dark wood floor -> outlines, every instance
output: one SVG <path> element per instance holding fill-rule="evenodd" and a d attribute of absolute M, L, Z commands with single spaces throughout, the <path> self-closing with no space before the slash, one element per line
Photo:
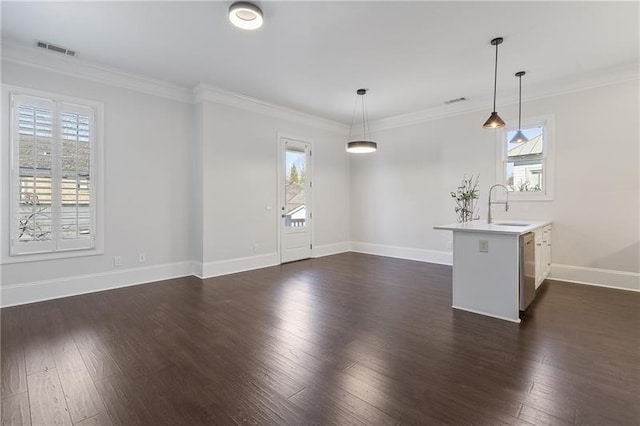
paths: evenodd
<path fill-rule="evenodd" d="M 205 280 L 187 278 L 2 309 L 2 424 L 151 425 L 248 424 L 504 424 L 638 424 L 640 416 L 640 294 L 564 283 L 547 282 L 520 325 L 451 309 L 451 267 L 350 253 Z"/>

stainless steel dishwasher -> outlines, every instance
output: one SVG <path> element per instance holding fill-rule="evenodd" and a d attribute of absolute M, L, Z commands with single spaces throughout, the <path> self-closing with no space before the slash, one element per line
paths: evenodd
<path fill-rule="evenodd" d="M 535 239 L 533 231 L 520 236 L 519 243 L 519 309 L 522 311 L 526 310 L 535 297 Z"/>

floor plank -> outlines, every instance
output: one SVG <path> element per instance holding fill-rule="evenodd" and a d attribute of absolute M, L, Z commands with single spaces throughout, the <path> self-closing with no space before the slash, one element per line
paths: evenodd
<path fill-rule="evenodd" d="M 20 310 L 16 309 L 5 309 L 2 313 L 0 321 L 1 327 L 1 332 L 0 359 L 2 383 L 0 392 L 3 399 L 13 395 L 24 393 L 27 389 L 25 357 L 23 344 L 24 340 L 20 328 Z"/>
<path fill-rule="evenodd" d="M 95 387 L 92 379 L 70 332 L 66 329 L 62 314 L 59 310 L 52 313 L 49 318 L 50 333 L 49 338 L 49 345 L 56 367 L 71 419 L 75 423 L 94 416 L 106 410 Z"/>
<path fill-rule="evenodd" d="M 37 373 L 32 374 L 28 376 L 29 401 L 32 423 L 34 426 L 47 425 L 72 425 L 65 399 L 60 383 L 57 370 L 54 368 Z"/>

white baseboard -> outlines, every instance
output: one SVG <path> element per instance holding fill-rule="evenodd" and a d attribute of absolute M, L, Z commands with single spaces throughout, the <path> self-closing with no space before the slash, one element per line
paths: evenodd
<path fill-rule="evenodd" d="M 271 253 L 245 257 L 209 262 L 201 264 L 201 271 L 195 269 L 193 274 L 202 279 L 224 275 L 256 269 L 273 266 L 280 264 L 280 258 L 277 252 Z M 197 268 L 199 262 L 195 262 Z M 201 272 L 200 276 L 195 272 Z"/>
<path fill-rule="evenodd" d="M 192 275 L 192 261 L 110 271 L 106 272 L 68 277 L 7 286 L 1 287 L 1 306 L 5 307 L 48 300 L 135 285 Z"/>
<path fill-rule="evenodd" d="M 202 279 L 203 275 L 203 263 L 198 261 L 192 261 L 192 274 L 198 278 Z"/>
<path fill-rule="evenodd" d="M 326 256 L 333 255 L 350 251 L 350 242 L 340 242 L 336 243 L 314 246 L 313 251 L 313 257 L 316 258 Z"/>
<path fill-rule="evenodd" d="M 452 252 L 437 251 L 405 247 L 393 246 L 351 241 L 350 245 L 350 249 L 355 252 L 369 254 L 420 261 L 446 265 L 452 265 Z"/>
<path fill-rule="evenodd" d="M 570 265 L 552 264 L 550 273 L 547 279 L 597 286 L 619 289 L 636 291 L 640 291 L 640 273 L 613 270 L 583 267 Z"/>
<path fill-rule="evenodd" d="M 472 313 L 495 318 L 515 323 L 520 323 L 521 321 L 519 317 L 516 321 L 516 319 L 513 319 L 508 317 L 497 315 L 492 314 L 477 310 L 459 307 L 452 304 L 452 308 Z"/>

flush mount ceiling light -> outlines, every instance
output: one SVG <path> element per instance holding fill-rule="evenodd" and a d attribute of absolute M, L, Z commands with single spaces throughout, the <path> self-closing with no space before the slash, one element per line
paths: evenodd
<path fill-rule="evenodd" d="M 260 28 L 263 23 L 263 14 L 261 9 L 255 4 L 248 2 L 234 2 L 229 9 L 229 21 L 241 29 L 250 30 L 254 30 Z"/>
<path fill-rule="evenodd" d="M 525 71 L 519 71 L 514 75 L 519 78 L 519 98 L 518 107 L 519 105 L 518 129 L 515 135 L 510 141 L 510 143 L 523 143 L 529 141 L 522 131 L 521 122 L 521 110 L 522 78 L 526 73 Z"/>
<path fill-rule="evenodd" d="M 498 45 L 502 43 L 504 39 L 501 37 L 492 39 L 490 44 L 496 47 L 495 61 L 494 74 L 494 87 L 493 106 L 493 110 L 488 120 L 484 123 L 483 128 L 501 128 L 505 126 L 505 122 L 499 117 L 496 111 L 496 101 L 497 79 L 498 48 Z"/>
<path fill-rule="evenodd" d="M 362 140 L 352 140 L 351 135 L 355 119 L 356 109 L 358 99 L 356 97 L 356 104 L 354 105 L 354 109 L 352 117 L 352 121 L 349 133 L 349 141 L 345 150 L 350 153 L 369 153 L 377 151 L 377 143 L 370 140 L 370 129 L 368 123 L 368 118 L 365 106 L 364 96 L 367 92 L 367 89 L 358 89 L 357 94 L 360 98 L 361 102 L 362 118 Z M 367 133 L 369 134 L 369 138 L 367 138 Z"/>

